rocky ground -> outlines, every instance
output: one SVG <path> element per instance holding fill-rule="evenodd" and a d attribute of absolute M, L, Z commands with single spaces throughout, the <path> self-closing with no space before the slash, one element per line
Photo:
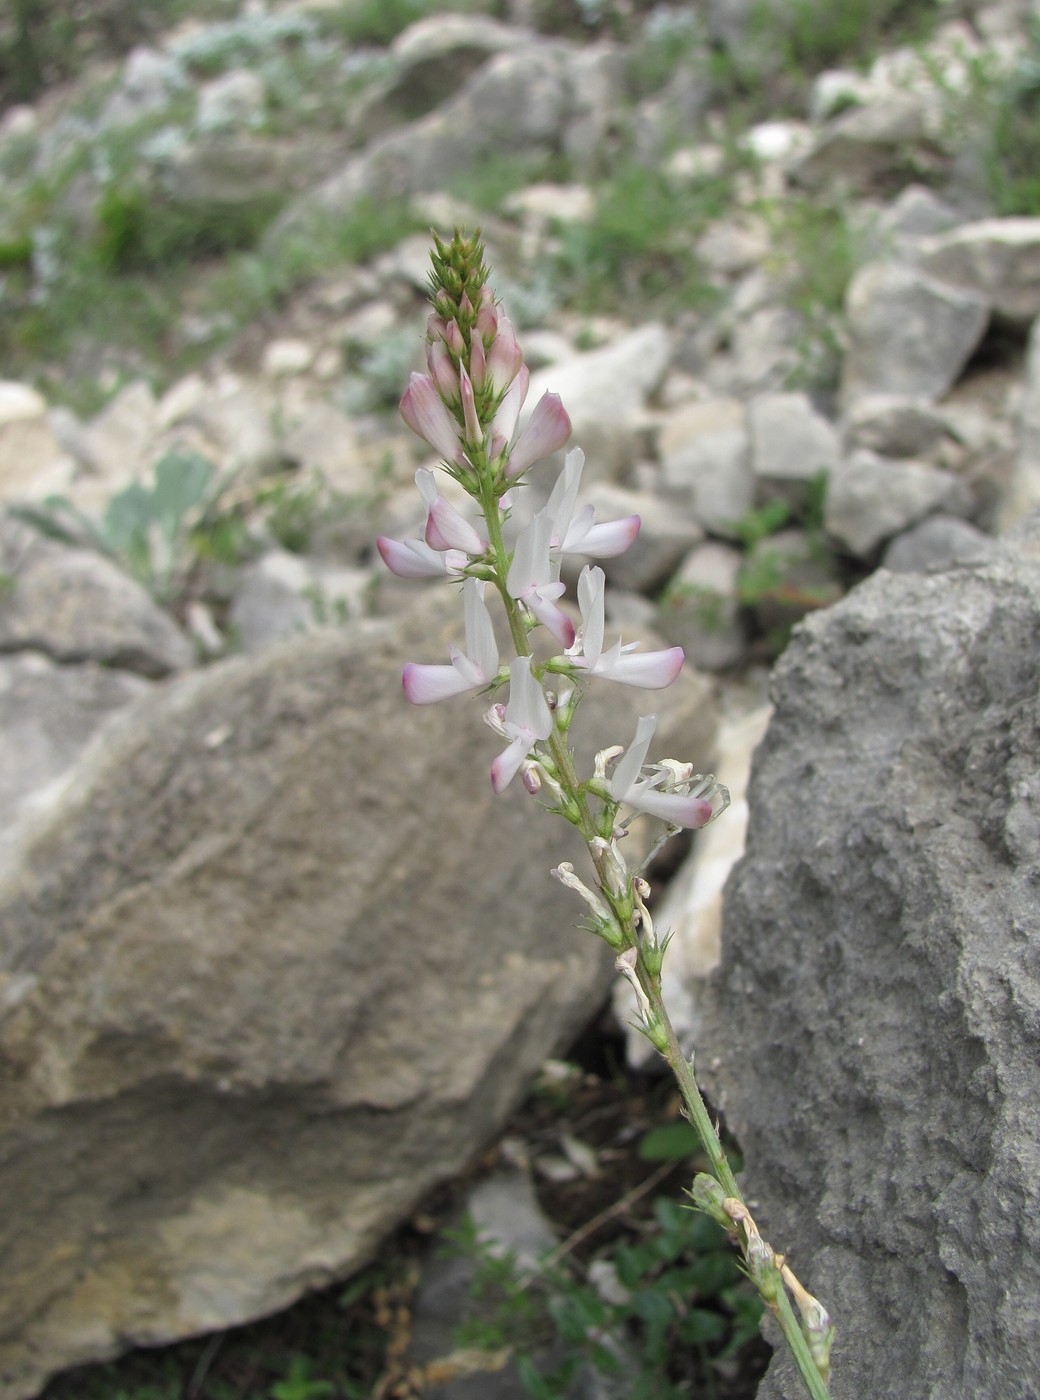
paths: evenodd
<path fill-rule="evenodd" d="M 1040 214 L 1036 15 L 1025 2 L 953 3 L 822 5 L 515 4 L 496 6 L 243 5 L 183 14 L 129 50 L 90 44 L 87 67 L 0 114 L 0 862 L 4 928 L 2 1055 L 17 1072 L 10 1102 L 14 1258 L 21 1281 L 0 1326 L 4 1396 L 30 1396 L 58 1366 L 252 1317 L 364 1262 L 386 1231 L 493 1136 L 535 1069 L 592 1015 L 605 990 L 604 967 L 537 931 L 565 916 L 540 892 L 522 917 L 527 950 L 479 944 L 497 897 L 490 879 L 439 959 L 401 911 L 418 903 L 432 928 L 454 919 L 460 871 L 366 759 L 392 751 L 407 783 L 451 791 L 459 831 L 484 833 L 490 817 L 459 778 L 472 748 L 460 727 L 401 738 L 394 681 L 404 649 L 449 631 L 447 615 L 379 570 L 372 536 L 416 532 L 411 476 L 424 455 L 392 411 L 409 370 L 421 364 L 428 226 L 482 225 L 498 287 L 541 389 L 561 393 L 587 458 L 587 498 L 605 515 L 640 514 L 638 547 L 606 564 L 613 625 L 683 645 L 691 668 L 668 720 L 688 756 L 717 766 L 738 796 L 768 715 L 765 675 L 801 618 L 828 619 L 848 590 L 873 575 L 903 596 L 952 568 L 1028 593 L 998 541 L 1040 503 Z M 722 884 L 744 844 L 745 802 L 667 891 L 677 1019 L 688 1038 L 704 1023 L 699 982 L 719 958 Z M 376 996 L 441 1049 L 432 1101 L 453 1128 L 436 1161 L 407 1113 L 422 1078 L 363 1015 Z M 406 966 L 424 969 L 411 1000 L 390 968 L 340 996 L 357 961 L 343 934 L 345 906 Z M 427 988 L 471 970 L 478 945 L 486 998 L 464 1018 Z M 552 863 L 514 812 L 503 825 L 493 859 Z M 304 1194 L 266 1137 L 311 1123 Z M 349 1211 L 337 1216 L 335 1164 L 348 1143 L 359 1159 Z M 163 1245 L 138 1276 L 116 1246 L 136 1229 Z M 32 1221 L 41 1208 L 59 1267 L 38 1279 Z M 67 1124 L 61 1186 L 47 1181 L 52 1114 Z M 230 1254 L 234 1285 L 197 1267 L 198 1240 Z M 273 1235 L 265 1265 L 234 1246 L 263 1219 Z M 363 1144 L 372 1101 L 393 1121 L 393 1143 Z M 168 1146 L 182 1120 L 203 1134 L 202 1160 Z M 118 1160 L 149 1186 L 127 1214 Z M 860 673 L 822 666 L 813 684 L 857 688 Z M 364 1159 L 401 1154 L 373 1192 Z M 238 1164 L 226 1102 L 253 1146 Z M 388 909 L 383 892 L 402 867 L 416 873 Z M 346 762 L 359 797 L 352 803 L 334 777 Z M 498 1051 L 513 1033 L 524 1046 L 507 1067 Z M 489 1058 L 469 1066 L 469 1045 L 484 1036 Z"/>

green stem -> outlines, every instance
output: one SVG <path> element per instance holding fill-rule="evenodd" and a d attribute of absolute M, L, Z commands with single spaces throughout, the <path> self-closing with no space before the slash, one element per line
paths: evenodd
<path fill-rule="evenodd" d="M 746 1206 L 727 1158 L 726 1153 L 698 1086 L 692 1062 L 683 1053 L 665 1006 L 659 979 L 651 974 L 640 959 L 640 979 L 650 1001 L 651 1007 L 665 1033 L 667 1048 L 661 1052 L 671 1068 L 680 1090 L 689 1120 L 696 1131 L 709 1162 L 711 1171 L 728 1196 Z M 764 1299 L 776 1318 L 809 1395 L 814 1400 L 829 1400 L 829 1390 L 812 1355 L 808 1342 L 793 1309 L 785 1287 L 782 1283 L 774 1300 Z"/>
<path fill-rule="evenodd" d="M 693 1064 L 684 1055 L 664 1004 L 659 973 L 652 971 L 641 952 L 637 964 L 638 976 L 658 1025 L 664 1031 L 664 1048 L 659 1047 L 675 1076 L 688 1116 L 698 1136 L 713 1175 L 726 1194 L 746 1210 L 746 1204 L 696 1080 Z M 522 609 L 506 590 L 507 558 L 502 529 L 502 512 L 490 483 L 491 476 L 487 460 L 473 462 L 482 485 L 479 499 L 486 523 L 496 586 L 503 602 L 514 647 L 518 656 L 532 655 Z M 829 1392 L 794 1310 L 777 1266 L 775 1273 L 776 1289 L 761 1289 L 766 1306 L 773 1312 L 811 1400 L 829 1400 Z M 585 791 L 580 782 L 566 738 L 555 729 L 547 741 L 561 787 L 580 815 L 579 825 L 598 870 L 592 843 L 598 834 Z M 630 894 L 628 905 L 601 880 L 600 888 L 629 939 L 627 947 L 639 947 Z M 738 1237 L 747 1256 L 748 1233 L 737 1227 Z"/>

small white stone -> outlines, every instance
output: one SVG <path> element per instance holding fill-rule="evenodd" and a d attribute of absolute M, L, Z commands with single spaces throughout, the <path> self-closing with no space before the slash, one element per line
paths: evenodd
<path fill-rule="evenodd" d="M 314 348 L 308 343 L 300 339 L 279 339 L 269 343 L 263 352 L 262 368 L 265 375 L 274 378 L 304 373 L 310 368 L 314 359 Z"/>
<path fill-rule="evenodd" d="M 7 380 L 0 382 L 0 425 L 31 420 L 42 417 L 46 414 L 47 406 L 45 399 L 33 388 L 20 382 Z"/>

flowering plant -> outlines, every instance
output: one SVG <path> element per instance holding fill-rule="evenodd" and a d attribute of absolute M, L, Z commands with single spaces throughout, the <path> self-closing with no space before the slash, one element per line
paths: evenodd
<path fill-rule="evenodd" d="M 440 493 L 434 472 L 420 468 L 415 479 L 427 511 L 423 537 L 398 541 L 380 537 L 376 545 L 389 570 L 404 578 L 462 580 L 465 647 L 450 647 L 448 664 L 408 663 L 402 683 L 408 700 L 421 706 L 474 690 L 491 698 L 485 720 L 505 744 L 489 774 L 497 793 L 519 776 L 525 788 L 580 831 L 591 857 L 592 884 L 586 883 L 566 861 L 551 872 L 586 904 L 586 926 L 614 950 L 616 969 L 633 987 L 641 1031 L 670 1065 L 711 1167 L 693 1182 L 692 1200 L 729 1230 L 768 1309 L 775 1315 L 810 1396 L 826 1397 L 832 1329 L 827 1313 L 759 1234 L 664 1006 L 660 974 L 668 938 L 658 938 L 648 907 L 647 858 L 632 871 L 619 843 L 631 814 L 644 813 L 664 823 L 661 842 L 680 830 L 701 828 L 725 810 L 730 796 L 712 777 L 672 758 L 646 763 L 657 720 L 652 713 L 640 718 L 630 745 L 609 747 L 596 754 L 592 775 L 580 778 L 568 736 L 585 686 L 595 677 L 647 690 L 663 689 L 676 678 L 685 658 L 680 647 L 642 652 L 637 644 L 605 643 L 604 572 L 586 562 L 577 581 L 578 628 L 560 605 L 566 587 L 560 576 L 563 555 L 608 558 L 627 550 L 640 530 L 637 516 L 599 523 L 590 507 L 577 508 L 584 455 L 571 449 L 545 506 L 506 543 L 506 531 L 519 482 L 533 465 L 565 447 L 571 423 L 558 395 L 545 393 L 519 429 L 530 378 L 511 323 L 493 299 L 481 239 L 456 232 L 448 243 L 434 236 L 426 353 L 428 374 L 413 374 L 399 405 L 406 424 L 442 458 L 441 467 L 477 506 L 477 515 L 468 517 Z M 503 665 L 487 603 L 488 589 L 500 596 L 515 655 Z M 542 627 L 558 648 L 547 661 L 536 660 L 530 636 Z"/>

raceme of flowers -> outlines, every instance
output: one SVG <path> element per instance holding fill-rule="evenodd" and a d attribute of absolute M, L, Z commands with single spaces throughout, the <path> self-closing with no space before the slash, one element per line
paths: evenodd
<path fill-rule="evenodd" d="M 606 636 L 604 571 L 586 561 L 577 583 L 578 626 L 562 604 L 566 590 L 560 571 L 565 556 L 606 559 L 627 551 L 639 533 L 639 516 L 599 522 L 591 505 L 578 506 L 585 457 L 579 447 L 570 449 L 544 506 L 513 534 L 512 511 L 519 483 L 534 466 L 566 446 L 572 424 L 558 395 L 545 392 L 521 427 L 530 381 L 512 324 L 493 298 L 479 240 L 458 234 L 448 243 L 435 238 L 432 304 L 426 335 L 427 374 L 413 373 L 399 405 L 406 424 L 441 457 L 441 470 L 454 479 L 475 503 L 467 515 L 441 493 L 435 472 L 422 467 L 414 477 L 427 514 L 422 536 L 399 541 L 381 537 L 376 545 L 387 568 L 401 578 L 462 580 L 464 626 L 463 646 L 450 646 L 447 664 L 408 663 L 403 672 L 404 694 L 416 706 L 433 703 L 468 692 L 483 692 L 492 700 L 485 719 L 506 745 L 490 767 L 495 792 L 502 792 L 519 772 L 530 792 L 546 791 L 577 826 L 570 783 L 562 782 L 567 731 L 583 686 L 600 679 L 649 690 L 663 689 L 676 679 L 685 658 L 680 647 L 648 651 Z M 726 790 L 674 760 L 645 767 L 656 717 L 643 716 L 627 752 L 619 747 L 604 751 L 593 778 L 580 785 L 581 795 L 598 798 L 607 810 L 609 832 L 620 805 L 656 816 L 672 827 L 702 827 L 727 804 Z M 495 592 L 504 605 L 517 656 L 502 662 L 487 601 Z M 557 652 L 546 662 L 536 661 L 529 637 L 540 626 L 552 637 Z"/>

